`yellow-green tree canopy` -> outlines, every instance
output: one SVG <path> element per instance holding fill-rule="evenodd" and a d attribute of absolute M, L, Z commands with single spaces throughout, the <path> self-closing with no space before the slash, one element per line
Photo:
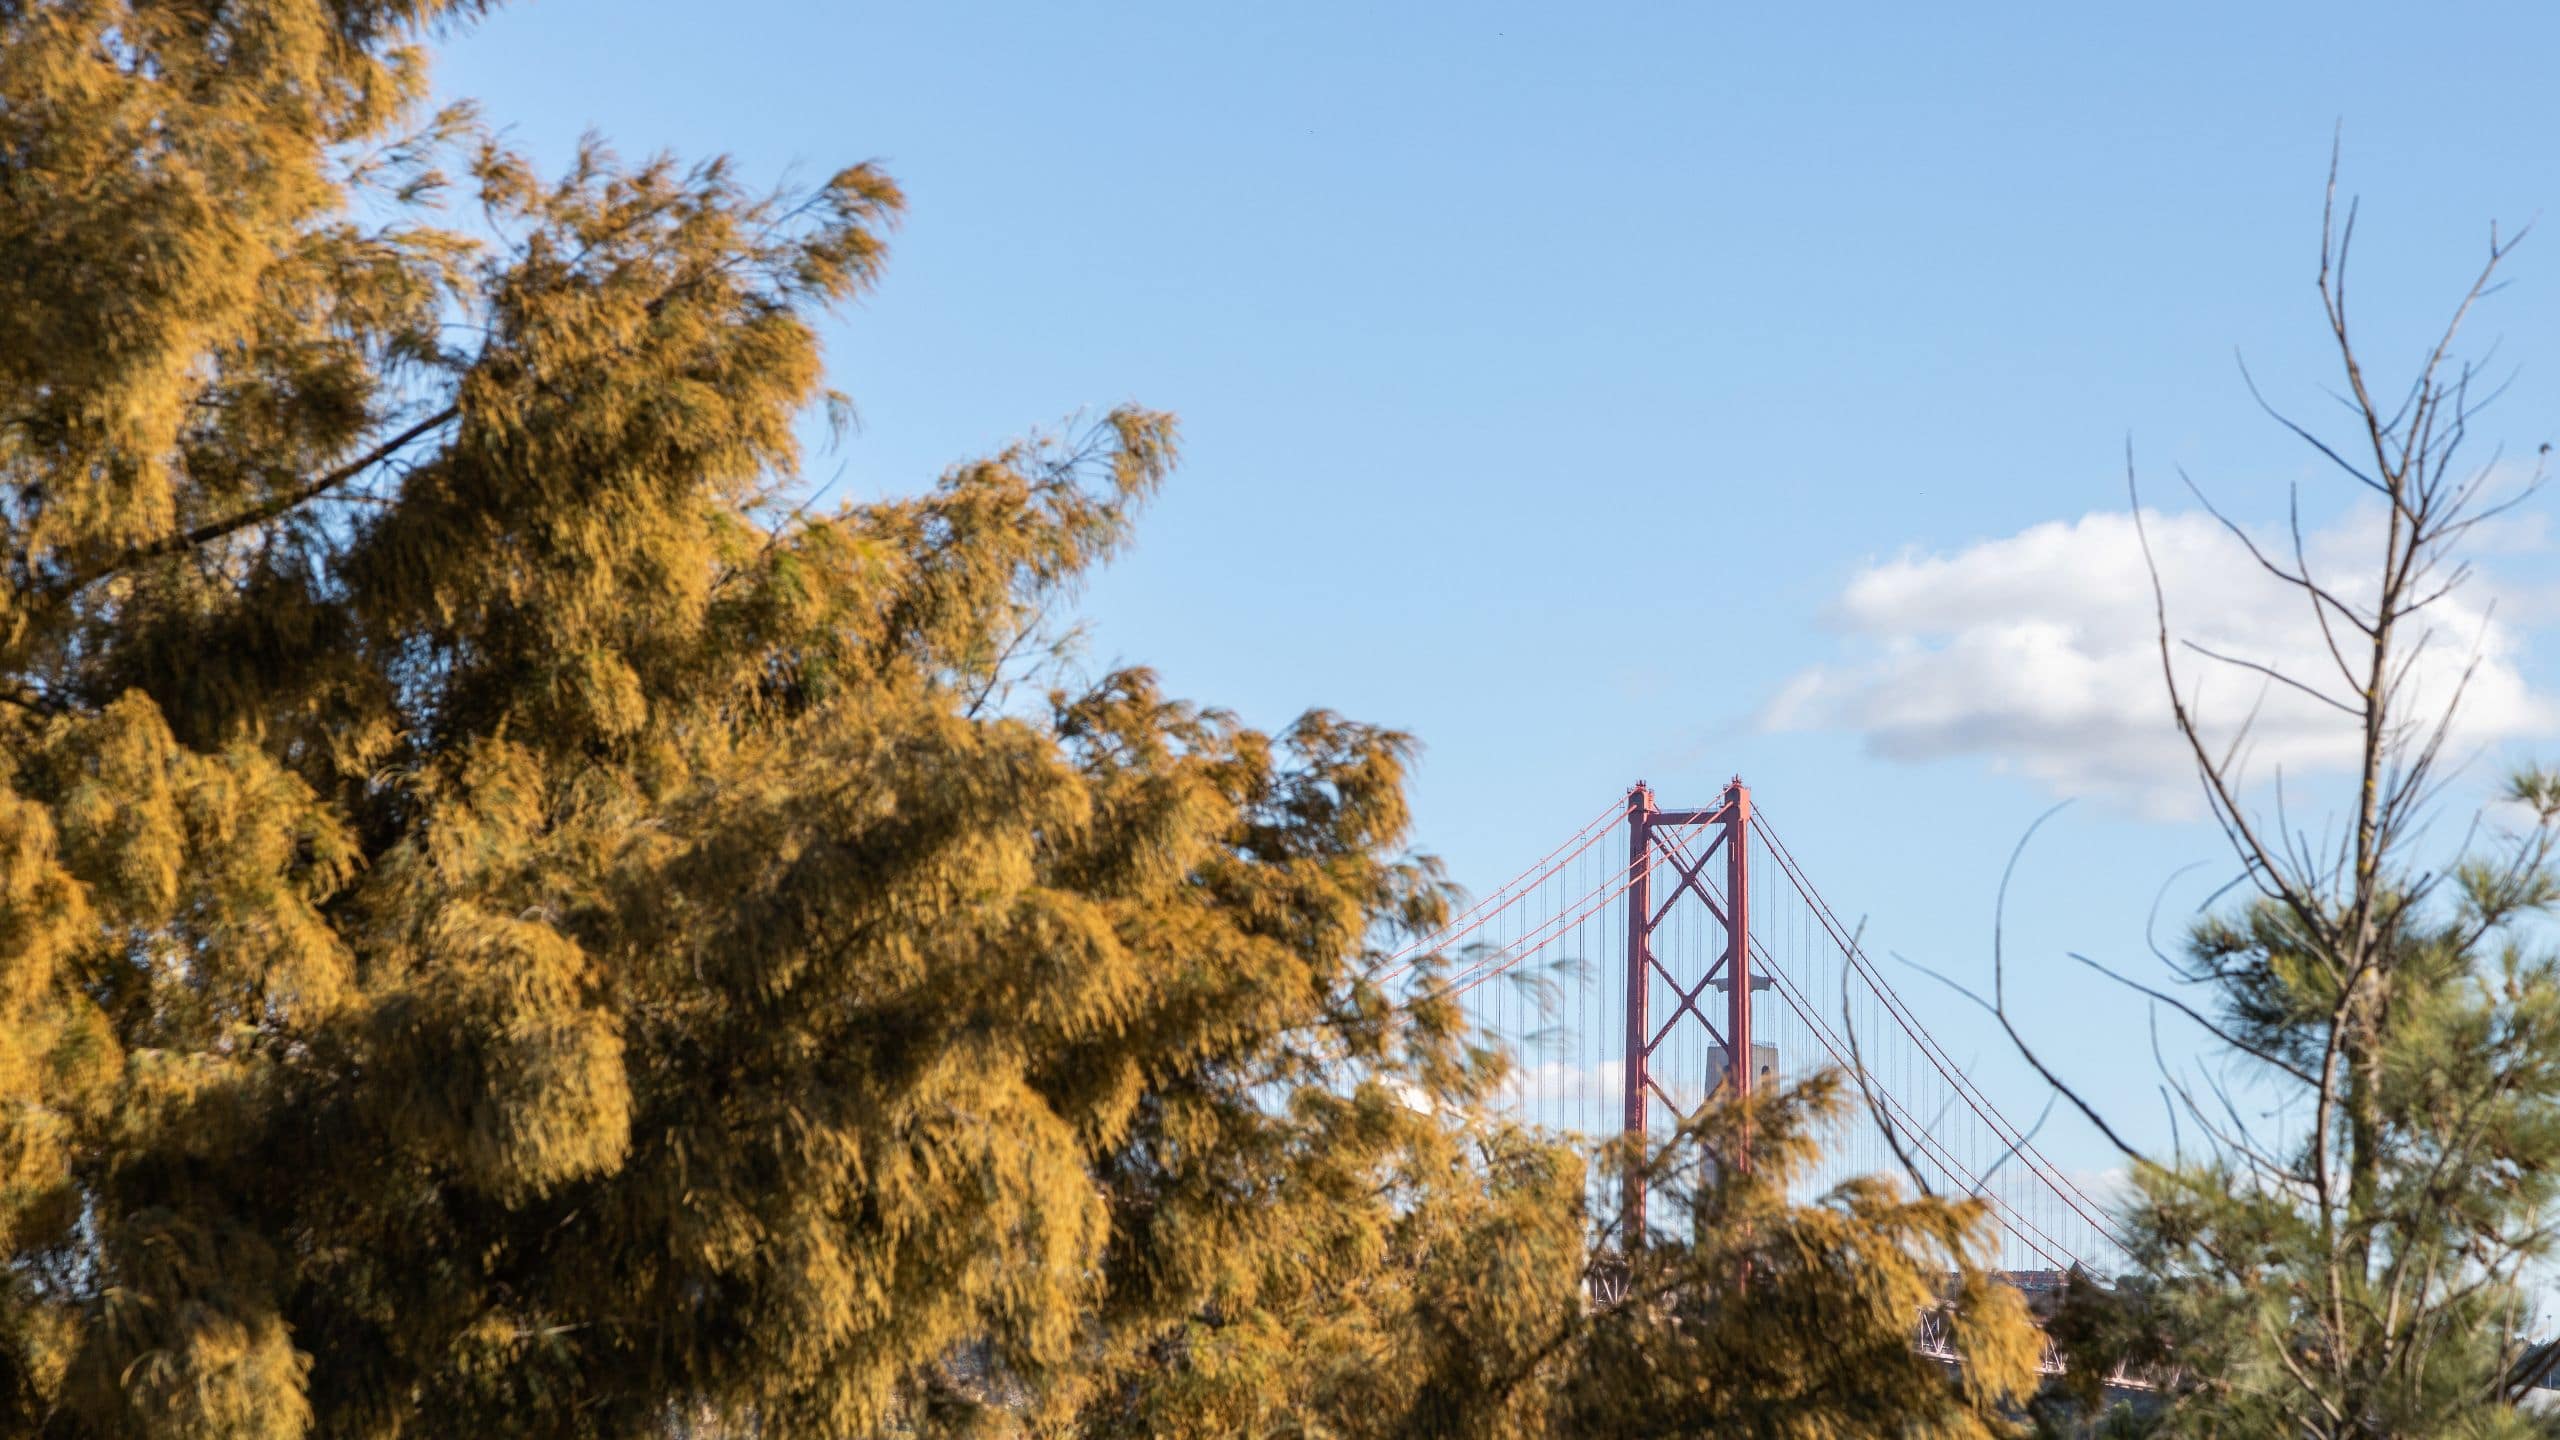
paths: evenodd
<path fill-rule="evenodd" d="M 1115 1436 L 1485 1437 L 1489 1440 L 1596 1440 L 1640 1436 L 1739 1436 L 1773 1440 L 1844 1440 L 1875 1435 L 1980 1440 L 2013 1434 L 2038 1381 L 2041 1344 L 2021 1294 L 1992 1271 L 1984 1201 L 1908 1195 L 1888 1177 L 1857 1178 L 1809 1201 L 1800 1196 L 1821 1136 L 1845 1115 L 1844 1082 L 1826 1074 L 1739 1107 L 1710 1106 L 1649 1154 L 1614 1149 L 1606 1163 L 1643 1172 L 1668 1220 L 1639 1245 L 1592 1249 L 1581 1210 L 1585 1174 L 1570 1152 L 1493 1127 L 1460 1148 L 1414 1149 L 1442 1168 L 1420 1176 L 1384 1227 L 1352 1237 L 1326 1224 L 1243 1314 L 1207 1313 L 1164 1335 L 1141 1363 L 1125 1366 L 1084 1433 Z M 1918 1317 L 1942 1306 L 1964 1364 L 1951 1375 L 1912 1345 Z M 1723 1164 L 1749 1131 L 1750 1167 Z"/>
<path fill-rule="evenodd" d="M 455 113 L 423 112 L 424 38 L 479 7 L 426 0 L 0 0 L 0 1141 L 0 1433 L 85 1437 L 637 1436 L 707 1428 L 822 1438 L 995 1422 L 1046 1432 L 1565 1433 L 1625 1398 L 1647 1434 L 1764 1392 L 1662 1359 L 1704 1342 L 1675 1297 L 1595 1318 L 1580 1301 L 1588 1239 L 1578 1161 L 1474 1118 L 1489 1071 L 1443 1005 L 1395 1006 L 1366 979 L 1372 939 L 1443 913 L 1438 872 L 1404 852 L 1406 737 L 1318 712 L 1269 736 L 1126 671 L 1044 695 L 1008 685 L 1046 607 L 1115 546 L 1174 458 L 1172 421 L 1135 408 L 956 467 L 916 498 L 802 513 L 797 426 L 828 403 L 814 320 L 872 280 L 900 195 L 870 167 L 791 196 L 758 193 L 720 164 L 624 163 L 596 145 L 551 179 Z M 1881 1246 L 1901 1267 L 1839 1291 L 1866 1354 L 1900 1339 L 1940 1265 L 1972 1274 L 1965 1207 L 1845 1201 L 1839 1233 L 1802 1229 L 1768 1193 L 1730 1245 Z M 1972 1384 L 1897 1369 L 1917 1423 L 1973 1434 L 2021 1384 L 2014 1333 L 1998 1331 Z"/>

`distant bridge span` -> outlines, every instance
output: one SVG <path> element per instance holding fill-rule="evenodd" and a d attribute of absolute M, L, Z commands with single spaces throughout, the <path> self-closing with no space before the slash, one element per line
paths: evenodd
<path fill-rule="evenodd" d="M 1659 1134 L 1725 1088 L 1742 1094 L 1829 1066 L 1860 1076 L 1868 1103 L 1827 1145 L 1817 1189 L 1853 1174 L 1910 1169 L 1937 1193 L 1981 1196 L 1997 1227 L 2001 1264 L 2021 1273 L 2119 1269 L 2123 1239 L 2088 1180 L 2057 1167 L 1920 1021 L 1828 905 L 1748 787 L 1736 778 L 1706 807 L 1666 806 L 1640 781 L 1538 861 L 1392 960 L 1386 978 L 1458 998 L 1477 1031 L 1511 1050 L 1519 1063 L 1503 1102 L 1524 1121 L 1596 1139 L 1623 1133 Z M 1645 1193 L 1635 1185 L 1609 1199 L 1632 1234 L 1646 1225 Z"/>

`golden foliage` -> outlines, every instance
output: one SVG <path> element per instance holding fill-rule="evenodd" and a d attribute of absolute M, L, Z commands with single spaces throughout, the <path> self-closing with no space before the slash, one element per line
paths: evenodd
<path fill-rule="evenodd" d="M 1168 696 L 1136 669 L 1037 697 L 1017 686 L 1050 606 L 1114 548 L 1175 457 L 1173 421 L 1136 408 L 957 467 L 921 496 L 802 514 L 794 424 L 825 395 L 814 317 L 873 278 L 899 193 L 867 166 L 788 198 L 746 191 L 723 165 L 625 164 L 594 144 L 550 182 L 455 112 L 421 117 L 421 28 L 473 8 L 410 0 L 0 0 L 0 535 L 11 577 L 0 625 L 0 1051 L 0 1431 L 71 1436 L 641 1435 L 688 1427 L 818 1436 L 1009 1426 L 1045 1433 L 1612 1433 L 1602 1411 L 1685 1429 L 1711 1414 L 1911 1416 L 1912 1433 L 1981 1434 L 2016 1391 L 2009 1312 L 1969 1260 L 1971 1211 L 1861 1190 L 1800 1213 L 1750 1177 L 1697 1192 L 1712 1243 L 1662 1249 L 1660 1304 L 1589 1314 L 1580 1162 L 1467 1118 L 1491 1075 L 1442 1006 L 1398 1009 L 1364 979 L 1373 938 L 1442 913 L 1437 869 L 1404 854 L 1406 737 L 1318 712 L 1273 736 Z M 1734 1379 L 1731 1306 L 1707 1281 L 1744 1251 L 1764 1304 L 1856 1336 L 1878 1373 L 1847 1410 L 1830 1372 Z M 1944 1265 L 1965 1276 L 1977 1360 L 1960 1388 L 1897 1351 Z M 434 222 L 451 157 L 489 232 L 470 239 Z M 1765 1434 L 1845 1434 L 1818 1418 L 1768 1422 Z M 1822 1092 L 1755 1121 L 1780 1138 Z"/>

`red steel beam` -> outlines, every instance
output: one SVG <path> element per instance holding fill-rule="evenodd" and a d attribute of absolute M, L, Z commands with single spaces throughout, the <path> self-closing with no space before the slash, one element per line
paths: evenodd
<path fill-rule="evenodd" d="M 1640 780 L 1628 795 L 1629 877 L 1627 888 L 1625 1041 L 1622 1055 L 1623 1129 L 1640 1141 L 1647 1129 L 1648 1037 L 1649 945 L 1651 908 L 1649 878 L 1655 796 L 1649 786 Z M 1645 1231 L 1645 1199 L 1642 1181 L 1630 1173 L 1624 1196 L 1622 1248 L 1631 1251 L 1643 1243 Z"/>
<path fill-rule="evenodd" d="M 1747 844 L 1752 809 L 1749 789 L 1736 776 L 1731 780 L 1726 802 L 1723 839 L 1727 857 L 1727 950 L 1724 969 L 1728 988 L 1727 1035 L 1728 1074 L 1732 1078 L 1737 1098 L 1747 1101 L 1752 1091 L 1756 1058 L 1752 1046 L 1749 865 Z M 1750 1162 L 1747 1128 L 1738 1155 L 1731 1157 L 1734 1164 L 1747 1172 Z"/>

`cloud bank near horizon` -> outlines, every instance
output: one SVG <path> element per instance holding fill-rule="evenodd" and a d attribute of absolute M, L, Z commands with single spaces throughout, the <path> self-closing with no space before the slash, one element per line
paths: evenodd
<path fill-rule="evenodd" d="M 2134 514 L 2103 510 L 1940 553 L 1913 551 L 1864 567 L 1847 583 L 1829 619 L 1843 639 L 1839 658 L 1802 669 L 1786 681 L 1760 717 L 1769 730 L 1857 732 L 1869 753 L 1902 763 L 1969 757 L 2032 780 L 2056 796 L 2098 796 L 2157 819 L 2190 816 L 2202 807 L 2189 750 L 2175 731 L 2162 677 L 2153 593 Z M 2217 654 L 2269 666 L 2336 694 L 2346 689 L 2306 598 L 2262 568 L 2243 543 L 2208 514 L 2145 511 L 2141 517 L 2157 560 L 2173 635 Z M 2449 755 L 2549 728 L 2556 710 L 2526 682 L 2520 633 L 2491 614 L 2492 587 L 2478 579 L 2432 606 L 2408 680 L 2411 714 L 2431 716 L 2461 690 Z M 2244 768 L 2253 783 L 2351 768 L 2359 747 L 2358 722 L 2306 695 L 2237 666 L 2215 662 L 2181 644 L 2173 654 L 2179 680 L 2217 747 L 2248 724 Z M 2357 511 L 2304 538 L 2310 565 L 2351 603 L 2363 604 L 2374 588 L 2346 582 L 2373 566 L 2382 544 L 2382 515 Z M 2289 558 L 2291 538 L 2254 536 L 2270 556 Z"/>

